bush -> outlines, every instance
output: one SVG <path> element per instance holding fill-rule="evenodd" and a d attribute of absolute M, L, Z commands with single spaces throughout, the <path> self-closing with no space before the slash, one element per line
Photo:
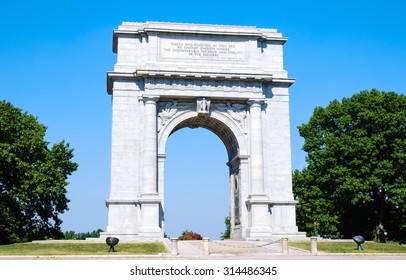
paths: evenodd
<path fill-rule="evenodd" d="M 203 238 L 200 234 L 196 233 L 195 232 L 186 230 L 187 231 L 182 232 L 182 235 L 177 239 L 182 240 L 202 240 Z"/>

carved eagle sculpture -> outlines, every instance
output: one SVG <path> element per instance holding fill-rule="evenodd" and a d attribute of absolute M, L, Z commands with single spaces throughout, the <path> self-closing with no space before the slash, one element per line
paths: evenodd
<path fill-rule="evenodd" d="M 178 110 L 176 107 L 176 102 L 174 101 L 175 102 L 168 103 L 167 102 L 161 112 L 158 113 L 158 132 L 160 131 L 161 127 L 165 125 L 167 121 L 173 117 L 177 112 Z"/>
<path fill-rule="evenodd" d="M 241 122 L 245 119 L 247 114 L 246 107 L 248 107 L 244 104 L 240 104 L 236 103 L 235 104 L 231 104 L 231 106 L 228 106 L 227 111 L 228 114 L 235 120 L 239 122 Z"/>

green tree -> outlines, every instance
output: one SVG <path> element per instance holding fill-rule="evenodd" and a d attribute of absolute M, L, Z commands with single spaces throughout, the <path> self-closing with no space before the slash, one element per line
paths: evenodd
<path fill-rule="evenodd" d="M 405 240 L 406 207 L 406 97 L 392 92 L 381 92 L 374 89 L 370 91 L 363 91 L 349 98 L 344 98 L 341 102 L 334 100 L 325 108 L 317 107 L 308 123 L 299 126 L 299 132 L 305 141 L 303 149 L 307 154 L 306 160 L 309 165 L 301 171 L 295 170 L 293 174 L 293 182 L 294 194 L 299 201 L 297 220 L 299 227 L 310 235 L 317 235 L 333 238 L 340 237 L 349 238 L 356 234 L 363 234 L 366 238 L 384 242 L 386 237 L 392 240 Z"/>
<path fill-rule="evenodd" d="M 77 233 L 76 235 L 75 231 L 65 231 L 64 234 L 63 239 L 66 240 L 77 240 Z"/>
<path fill-rule="evenodd" d="M 68 240 L 85 240 L 88 238 L 98 238 L 100 237 L 100 233 L 104 231 L 100 229 L 96 229 L 98 230 L 94 230 L 91 232 L 74 233 L 76 232 L 74 231 L 66 231 L 65 230 L 63 239 Z"/>
<path fill-rule="evenodd" d="M 86 240 L 86 238 L 99 238 L 100 236 L 100 232 L 104 232 L 100 229 L 96 230 L 94 230 L 91 232 L 77 233 L 76 236 L 78 240 Z"/>
<path fill-rule="evenodd" d="M 231 229 L 230 216 L 228 216 L 225 218 L 225 222 L 226 228 L 225 232 L 223 232 L 220 238 L 221 240 L 230 239 Z"/>
<path fill-rule="evenodd" d="M 44 125 L 38 123 L 37 118 L 27 113 L 23 113 L 22 110 L 5 101 L 0 101 L 0 244 L 4 244 L 28 241 L 35 239 L 58 238 L 63 237 L 60 227 L 62 222 L 58 215 L 68 209 L 68 200 L 66 196 L 67 177 L 77 170 L 78 165 L 70 160 L 73 158 L 73 149 L 70 149 L 68 144 L 63 141 L 49 148 L 49 142 L 44 140 L 46 129 Z"/>

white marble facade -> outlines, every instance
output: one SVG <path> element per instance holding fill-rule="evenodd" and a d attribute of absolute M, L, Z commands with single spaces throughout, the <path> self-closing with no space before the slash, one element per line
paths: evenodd
<path fill-rule="evenodd" d="M 114 31 L 113 50 L 117 55 L 117 61 L 112 72 L 107 75 L 108 92 L 112 97 L 112 133 L 111 192 L 106 204 L 108 208 L 108 227 L 103 236 L 115 236 L 123 240 L 154 240 L 163 238 L 165 217 L 164 200 L 164 182 L 165 148 L 168 137 L 177 130 L 186 127 L 203 127 L 215 133 L 224 142 L 229 158 L 231 235 L 232 239 L 274 239 L 284 236 L 293 237 L 300 236 L 295 221 L 295 202 L 292 194 L 289 114 L 289 88 L 294 82 L 283 68 L 283 46 L 287 39 L 274 29 L 265 29 L 246 26 L 227 26 L 149 22 L 143 23 L 125 22 Z"/>

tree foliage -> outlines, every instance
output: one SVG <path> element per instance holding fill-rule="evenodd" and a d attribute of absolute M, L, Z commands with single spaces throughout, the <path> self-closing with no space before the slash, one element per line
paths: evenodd
<path fill-rule="evenodd" d="M 86 238 L 98 238 L 100 237 L 100 233 L 104 231 L 101 229 L 97 229 L 99 230 L 94 230 L 90 232 L 87 232 L 77 233 L 74 231 L 66 231 L 65 230 L 63 239 L 68 240 L 86 240 Z"/>
<path fill-rule="evenodd" d="M 303 149 L 307 154 L 306 160 L 309 165 L 301 171 L 295 170 L 293 176 L 293 184 L 295 196 L 299 200 L 297 220 L 299 227 L 310 235 L 317 235 L 333 238 L 343 237 L 350 238 L 356 234 L 362 234 L 367 238 L 383 242 L 387 238 L 400 241 L 405 240 L 406 208 L 406 97 L 392 92 L 382 92 L 374 89 L 370 91 L 363 91 L 349 98 L 344 98 L 341 102 L 334 100 L 326 108 L 316 107 L 309 123 L 299 126 L 299 132 L 305 141 Z"/>
<path fill-rule="evenodd" d="M 37 118 L 27 113 L 23 113 L 22 110 L 5 101 L 0 101 L 0 244 L 28 241 L 35 239 L 58 238 L 63 236 L 60 227 L 62 222 L 58 215 L 68 209 L 66 194 L 67 178 L 77 169 L 78 165 L 70 160 L 73 158 L 73 149 L 70 149 L 68 144 L 63 141 L 49 148 L 49 142 L 43 140 L 47 129 L 44 125 L 38 123 Z"/>
<path fill-rule="evenodd" d="M 221 240 L 230 239 L 231 231 L 231 227 L 230 216 L 227 216 L 225 219 L 226 230 L 223 232 L 220 238 Z"/>

